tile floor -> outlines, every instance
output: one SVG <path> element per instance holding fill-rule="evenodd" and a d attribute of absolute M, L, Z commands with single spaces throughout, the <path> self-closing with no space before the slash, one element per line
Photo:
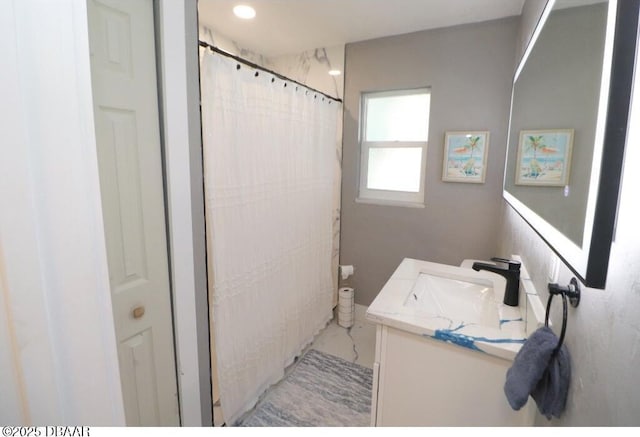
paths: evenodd
<path fill-rule="evenodd" d="M 318 334 L 314 340 L 305 350 L 313 349 L 339 357 L 352 362 L 372 369 L 375 355 L 375 348 L 376 326 L 365 319 L 366 306 L 356 304 L 354 322 L 353 326 L 349 328 L 345 328 L 338 325 L 337 313 L 334 311 L 335 316 L 323 330 Z M 221 410 L 218 404 L 214 409 L 214 426 L 218 426 L 223 425 L 224 421 L 222 418 Z M 293 365 L 285 370 L 285 374 L 292 369 Z"/>
<path fill-rule="evenodd" d="M 375 344 L 376 328 L 374 324 L 366 320 L 365 315 L 367 306 L 355 304 L 355 317 L 353 326 L 348 329 L 338 325 L 337 316 L 332 320 L 323 331 L 321 331 L 309 347 L 344 359 L 352 362 L 372 369 L 375 355 Z"/>

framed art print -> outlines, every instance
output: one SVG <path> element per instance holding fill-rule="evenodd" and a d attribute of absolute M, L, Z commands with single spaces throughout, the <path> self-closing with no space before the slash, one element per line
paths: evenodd
<path fill-rule="evenodd" d="M 489 141 L 489 131 L 460 131 L 458 132 L 446 132 L 445 139 L 442 180 L 449 182 L 484 183 L 486 172 Z"/>
<path fill-rule="evenodd" d="M 564 186 L 569 184 L 570 167 L 572 152 L 574 129 L 553 129 L 551 130 L 524 130 L 520 132 L 517 157 L 516 176 L 516 185 L 546 186 Z"/>

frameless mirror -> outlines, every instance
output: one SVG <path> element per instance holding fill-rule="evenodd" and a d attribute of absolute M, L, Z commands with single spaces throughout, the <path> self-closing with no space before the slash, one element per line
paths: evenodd
<path fill-rule="evenodd" d="M 537 232 L 587 286 L 604 289 L 614 227 L 625 142 L 637 38 L 639 0 L 604 1 L 584 0 L 549 0 L 515 75 L 513 88 L 504 185 L 504 198 Z"/>

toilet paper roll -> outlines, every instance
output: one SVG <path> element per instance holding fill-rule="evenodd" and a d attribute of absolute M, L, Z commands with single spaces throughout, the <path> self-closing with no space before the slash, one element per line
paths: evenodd
<path fill-rule="evenodd" d="M 350 301 L 354 300 L 354 298 L 353 293 L 349 294 L 345 294 L 339 295 L 339 301 L 341 300 L 347 302 L 345 301 Z"/>
<path fill-rule="evenodd" d="M 339 306 L 338 309 L 338 314 L 351 315 L 352 315 L 354 311 L 354 307 L 352 306 Z"/>
<path fill-rule="evenodd" d="M 338 311 L 343 312 L 349 312 L 353 311 L 355 306 L 353 300 L 343 300 L 339 302 L 338 307 Z"/>
<path fill-rule="evenodd" d="M 342 298 L 349 298 L 349 297 L 353 298 L 354 294 L 354 289 L 350 287 L 344 287 L 339 289 L 339 297 Z"/>
<path fill-rule="evenodd" d="M 345 280 L 354 273 L 354 269 L 353 265 L 341 265 L 340 268 L 341 273 L 341 277 L 344 281 Z"/>
<path fill-rule="evenodd" d="M 338 324 L 343 327 L 348 328 L 353 325 L 355 304 L 354 299 L 354 289 L 349 287 L 344 287 L 339 289 L 338 310 Z"/>
<path fill-rule="evenodd" d="M 349 308 L 354 306 L 354 288 L 339 288 L 338 306 L 341 307 Z"/>
<path fill-rule="evenodd" d="M 347 316 L 339 315 L 338 319 L 338 323 L 339 325 L 345 327 L 343 326 L 347 325 L 346 327 L 350 326 L 354 323 L 354 319 L 351 317 Z"/>
<path fill-rule="evenodd" d="M 350 314 L 352 313 L 343 314 L 345 313 L 338 313 L 338 324 L 343 327 L 349 327 L 353 324 L 354 320 L 352 315 Z"/>
<path fill-rule="evenodd" d="M 338 322 L 339 326 L 346 328 L 349 328 L 354 325 L 352 320 L 346 321 L 340 318 Z"/>

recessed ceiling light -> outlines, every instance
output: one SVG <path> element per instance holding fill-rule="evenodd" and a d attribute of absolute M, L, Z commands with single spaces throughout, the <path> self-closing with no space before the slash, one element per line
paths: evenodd
<path fill-rule="evenodd" d="M 242 19 L 251 19 L 255 17 L 256 16 L 256 12 L 254 8 L 250 6 L 246 5 L 238 5 L 233 8 L 233 10 L 234 14 L 238 17 Z"/>
<path fill-rule="evenodd" d="M 337 76 L 341 74 L 341 71 L 339 70 L 331 70 L 327 73 L 332 76 Z"/>

